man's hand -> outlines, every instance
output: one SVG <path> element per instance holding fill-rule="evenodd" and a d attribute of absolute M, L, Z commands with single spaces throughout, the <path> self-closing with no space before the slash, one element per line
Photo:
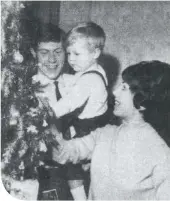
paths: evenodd
<path fill-rule="evenodd" d="M 50 106 L 48 98 L 44 97 L 38 97 L 39 99 L 46 108 L 50 108 Z"/>
<path fill-rule="evenodd" d="M 50 117 L 54 117 L 55 114 L 49 103 L 49 102 L 48 98 L 40 97 L 38 97 L 39 100 L 42 104 L 44 108 L 46 108 L 47 111 Z"/>
<path fill-rule="evenodd" d="M 58 139 L 60 142 L 63 138 L 62 133 L 60 133 L 55 124 L 51 124 L 49 127 L 49 129 L 52 134 L 52 135 L 56 137 L 56 141 Z"/>

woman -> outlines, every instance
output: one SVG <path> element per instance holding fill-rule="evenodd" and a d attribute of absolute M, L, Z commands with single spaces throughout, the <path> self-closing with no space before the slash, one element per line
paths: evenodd
<path fill-rule="evenodd" d="M 161 122 L 153 120 L 153 117 L 160 119 L 161 115 L 167 116 L 170 103 L 170 65 L 156 60 L 151 62 L 142 62 L 129 67 L 122 72 L 122 82 L 113 93 L 115 97 L 115 103 L 114 114 L 122 119 L 122 124 L 118 126 L 109 125 L 103 128 L 98 129 L 87 136 L 82 138 L 65 141 L 59 137 L 57 139 L 60 145 L 57 149 L 53 148 L 53 159 L 63 164 L 69 161 L 77 163 L 84 159 L 91 159 L 91 183 L 89 195 L 89 199 L 100 200 L 134 200 L 138 199 L 142 200 L 149 199 L 154 200 L 161 199 L 170 199 L 170 149 L 165 141 L 156 130 L 161 132 L 164 127 L 164 136 L 168 139 L 168 135 L 165 134 L 168 130 L 168 117 Z M 157 111 L 158 116 L 150 115 Z"/>

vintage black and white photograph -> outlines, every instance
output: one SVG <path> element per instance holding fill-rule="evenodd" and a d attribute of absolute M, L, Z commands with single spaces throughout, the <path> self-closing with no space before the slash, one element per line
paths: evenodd
<path fill-rule="evenodd" d="M 8 195 L 19 200 L 170 200 L 170 1 L 1 1 L 1 179 L 4 190 Z"/>

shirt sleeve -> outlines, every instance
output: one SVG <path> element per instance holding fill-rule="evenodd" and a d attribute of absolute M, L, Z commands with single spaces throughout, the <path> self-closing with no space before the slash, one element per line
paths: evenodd
<path fill-rule="evenodd" d="M 88 99 L 90 95 L 91 88 L 89 83 L 88 76 L 82 76 L 80 80 L 74 85 L 68 94 L 59 100 L 56 104 L 51 104 L 53 103 L 49 102 L 51 107 L 52 107 L 57 117 L 59 117 L 64 116 L 64 115 L 69 113 L 82 106 Z"/>
<path fill-rule="evenodd" d="M 154 168 L 153 175 L 153 179 L 155 187 L 156 189 L 157 187 L 156 195 L 156 199 L 159 200 L 169 200 L 170 198 L 170 150 L 167 157 L 163 162 L 159 164 Z"/>
<path fill-rule="evenodd" d="M 75 147 L 77 154 L 78 152 L 77 157 L 77 161 L 80 161 L 86 159 L 91 159 L 92 154 L 96 144 L 97 138 L 97 136 L 99 136 L 101 132 L 101 129 L 98 129 L 92 132 L 91 133 L 91 134 L 84 137 L 80 138 L 73 139 L 71 143 L 73 143 L 73 146 Z"/>
<path fill-rule="evenodd" d="M 71 162 L 75 164 L 85 159 L 91 159 L 93 152 L 95 148 L 96 143 L 101 133 L 103 133 L 103 129 L 101 128 L 99 128 L 92 132 L 88 135 L 84 137 L 80 138 L 73 139 L 68 141 L 65 140 L 63 144 L 62 145 L 61 150 L 58 152 L 53 152 L 53 159 L 59 163 L 64 164 L 68 162 Z"/>
<path fill-rule="evenodd" d="M 70 150 L 68 150 L 70 154 L 69 156 L 69 160 L 72 162 L 77 163 L 81 161 L 82 160 L 87 159 L 87 160 L 91 159 L 95 148 L 96 144 L 99 143 L 105 139 L 110 139 L 110 134 L 113 134 L 115 131 L 115 127 L 113 126 L 108 125 L 102 128 L 99 128 L 92 132 L 88 135 L 84 137 L 80 138 L 73 139 L 68 142 L 70 145 Z"/>

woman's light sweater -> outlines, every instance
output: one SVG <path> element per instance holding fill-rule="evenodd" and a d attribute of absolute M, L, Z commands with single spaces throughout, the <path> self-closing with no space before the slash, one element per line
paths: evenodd
<path fill-rule="evenodd" d="M 90 134 L 90 135 L 80 139 L 76 139 L 69 142 L 68 150 L 70 154 L 73 153 L 71 158 L 78 161 L 87 158 L 92 159 L 91 166 L 91 182 L 89 195 L 89 199 L 94 200 L 128 200 L 149 199 L 153 200 L 158 199 L 170 199 L 170 149 L 162 139 L 158 135 L 156 131 L 147 123 L 142 120 L 123 124 L 119 127 L 110 125 L 103 128 L 98 129 Z"/>

